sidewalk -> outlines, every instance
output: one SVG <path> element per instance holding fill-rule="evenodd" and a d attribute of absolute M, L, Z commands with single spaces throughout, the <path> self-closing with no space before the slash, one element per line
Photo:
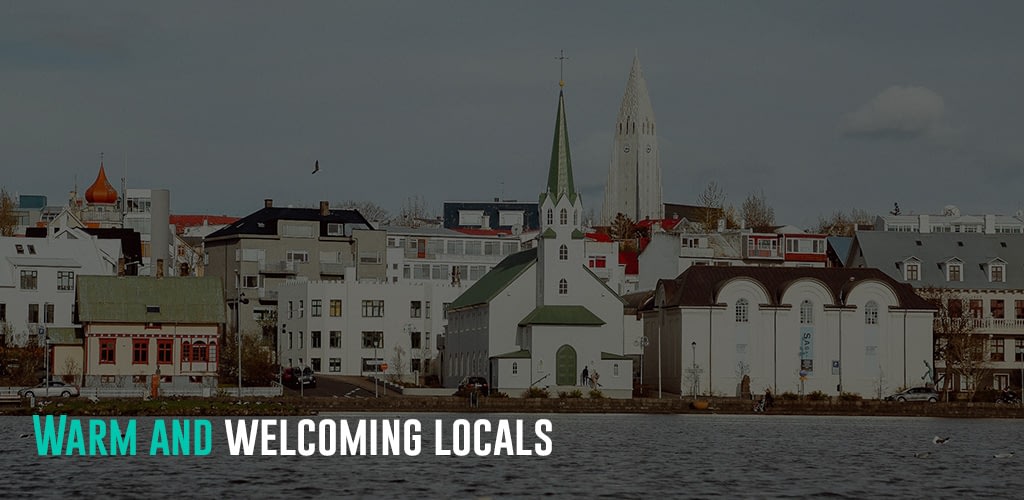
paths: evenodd
<path fill-rule="evenodd" d="M 375 393 L 375 385 L 374 380 L 359 376 L 341 376 L 321 375 L 321 378 L 329 377 L 333 379 L 359 387 L 372 393 Z M 386 392 L 386 397 L 401 397 L 403 395 L 394 390 L 389 388 Z M 383 396 L 385 386 L 382 377 L 381 381 L 376 385 L 376 390 L 381 392 L 382 397 Z"/>

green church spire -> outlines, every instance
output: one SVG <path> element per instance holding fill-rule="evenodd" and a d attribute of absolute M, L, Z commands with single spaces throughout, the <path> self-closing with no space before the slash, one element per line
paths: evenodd
<path fill-rule="evenodd" d="M 548 178 L 546 195 L 557 201 L 563 195 L 568 196 L 570 201 L 574 203 L 577 195 L 572 174 L 570 149 L 565 115 L 564 100 L 564 93 L 560 91 L 553 144 Z"/>

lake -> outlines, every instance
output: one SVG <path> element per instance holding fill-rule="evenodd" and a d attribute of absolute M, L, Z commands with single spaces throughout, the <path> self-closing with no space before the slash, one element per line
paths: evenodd
<path fill-rule="evenodd" d="M 0 466 L 5 471 L 0 486 L 0 497 L 70 496 L 135 498 L 153 493 L 190 497 L 329 497 L 520 498 L 544 496 L 637 498 L 666 497 L 816 497 L 861 498 L 882 496 L 960 498 L 1024 497 L 1024 455 L 1024 423 L 1018 420 L 748 415 L 664 415 L 524 414 L 520 415 L 392 414 L 356 414 L 318 415 L 315 420 L 416 419 L 422 423 L 422 453 L 417 456 L 230 456 L 223 419 L 212 418 L 212 452 L 207 456 L 148 456 L 154 418 L 137 418 L 138 456 L 38 456 L 33 435 L 32 417 L 0 417 Z M 525 421 L 527 447 L 538 442 L 533 425 L 539 419 L 551 420 L 551 453 L 547 456 L 435 456 L 434 423 L 440 419 L 442 430 L 451 433 L 456 419 L 487 419 L 496 427 L 501 417 Z M 291 449 L 295 449 L 299 417 L 289 417 Z M 947 444 L 934 445 L 933 436 L 951 437 Z M 1014 458 L 993 458 L 994 454 L 1018 451 Z M 451 449 L 450 434 L 442 440 L 445 449 Z"/>

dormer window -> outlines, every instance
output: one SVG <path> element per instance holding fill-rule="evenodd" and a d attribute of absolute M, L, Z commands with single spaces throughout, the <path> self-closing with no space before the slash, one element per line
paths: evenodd
<path fill-rule="evenodd" d="M 989 263 L 988 267 L 989 275 L 989 281 L 995 283 L 1000 283 L 1005 282 L 1005 262 L 1000 259 L 995 259 Z"/>
<path fill-rule="evenodd" d="M 903 261 L 904 280 L 909 281 L 916 281 L 920 279 L 920 261 L 913 257 Z"/>
<path fill-rule="evenodd" d="M 962 264 L 958 262 L 948 262 L 947 265 L 947 281 L 953 282 L 957 282 L 962 281 Z"/>

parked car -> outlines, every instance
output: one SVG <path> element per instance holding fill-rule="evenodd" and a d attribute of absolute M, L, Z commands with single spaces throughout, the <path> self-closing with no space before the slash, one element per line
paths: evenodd
<path fill-rule="evenodd" d="M 44 382 L 34 387 L 26 388 L 19 390 L 18 395 L 22 397 L 53 397 L 58 396 L 65 397 L 80 396 L 79 387 L 59 381 L 51 381 L 49 382 Z"/>
<path fill-rule="evenodd" d="M 467 393 L 476 390 L 485 395 L 489 395 L 489 386 L 486 379 L 483 377 L 464 377 L 457 388 L 460 393 Z"/>
<path fill-rule="evenodd" d="M 923 387 L 913 387 L 886 397 L 884 400 L 901 402 L 916 401 L 925 401 L 934 403 L 938 401 L 940 396 L 936 391 L 931 388 Z"/>
<path fill-rule="evenodd" d="M 311 389 L 316 387 L 317 381 L 312 369 L 308 368 L 303 369 L 297 368 L 286 368 L 283 373 L 282 380 L 283 384 L 294 389 L 307 388 Z"/>

